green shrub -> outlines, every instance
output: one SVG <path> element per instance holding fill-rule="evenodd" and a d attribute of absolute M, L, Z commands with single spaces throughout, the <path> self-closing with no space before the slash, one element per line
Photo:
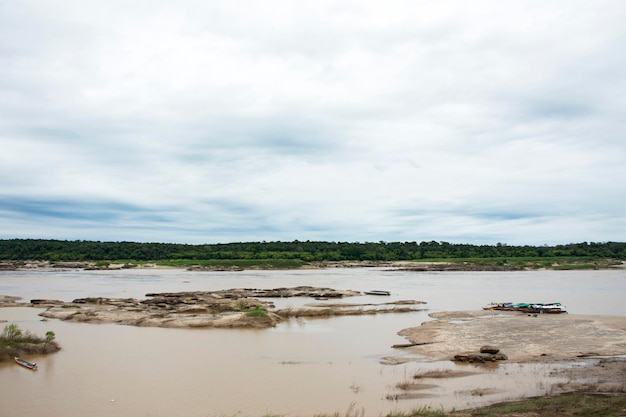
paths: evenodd
<path fill-rule="evenodd" d="M 267 309 L 258 305 L 255 306 L 245 311 L 245 314 L 250 317 L 267 317 L 268 313 Z"/>
<path fill-rule="evenodd" d="M 243 299 L 239 299 L 241 300 L 236 301 L 234 305 L 234 308 L 239 311 L 245 311 L 247 308 L 247 304 L 245 300 Z"/>
<path fill-rule="evenodd" d="M 6 326 L 5 326 L 2 333 L 2 338 L 8 341 L 17 341 L 22 335 L 22 330 L 15 324 L 10 324 Z"/>
<path fill-rule="evenodd" d="M 0 345 L 5 346 L 17 345 L 23 343 L 42 343 L 46 340 L 42 338 L 33 334 L 28 331 L 23 331 L 15 324 L 10 324 L 5 326 L 0 336 Z"/>

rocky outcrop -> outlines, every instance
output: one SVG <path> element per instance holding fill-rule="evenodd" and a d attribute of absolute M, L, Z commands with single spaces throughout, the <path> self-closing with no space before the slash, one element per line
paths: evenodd
<path fill-rule="evenodd" d="M 88 262 L 57 262 L 49 264 L 53 268 L 74 269 L 83 269 L 88 267 L 92 265 L 92 263 Z"/>
<path fill-rule="evenodd" d="M 16 296 L 0 295 L 0 304 L 5 303 L 12 303 L 22 299 L 21 297 Z"/>
<path fill-rule="evenodd" d="M 501 353 L 499 348 L 491 346 L 482 346 L 479 352 L 472 352 L 460 353 L 453 356 L 453 361 L 458 362 L 481 363 L 493 362 L 497 361 L 508 360 L 508 358 L 505 354 Z"/>
<path fill-rule="evenodd" d="M 493 362 L 502 360 L 506 360 L 509 358 L 503 354 L 494 354 L 474 353 L 468 352 L 470 353 L 461 353 L 454 356 L 453 361 L 458 362 L 478 363 L 482 363 Z"/>
<path fill-rule="evenodd" d="M 498 354 L 500 350 L 498 347 L 487 345 L 480 347 L 480 353 L 493 354 Z"/>
<path fill-rule="evenodd" d="M 46 299 L 30 299 L 30 304 L 34 306 L 40 306 L 38 307 L 45 306 L 62 305 L 65 303 L 64 302 L 60 300 Z"/>
<path fill-rule="evenodd" d="M 478 264 L 461 262 L 461 263 L 449 262 L 434 262 L 432 263 L 416 263 L 413 265 L 401 267 L 397 269 L 403 271 L 426 272 L 457 271 L 515 271 L 524 270 L 524 268 L 516 265 L 504 264 Z"/>
<path fill-rule="evenodd" d="M 17 270 L 18 266 L 15 263 L 11 262 L 0 262 L 0 270 L 9 271 Z"/>
<path fill-rule="evenodd" d="M 122 264 L 104 262 L 106 263 L 101 263 L 89 264 L 84 267 L 84 270 L 88 271 L 95 270 L 114 270 L 131 269 L 139 267 L 135 264 L 126 263 Z"/>
<path fill-rule="evenodd" d="M 150 293 L 145 295 L 148 297 L 159 297 L 190 298 L 209 296 L 219 298 L 236 299 L 253 297 L 270 298 L 307 297 L 318 298 L 341 298 L 361 295 L 361 291 L 345 290 L 337 290 L 329 288 L 306 286 L 298 286 L 289 288 L 260 289 L 252 288 L 240 288 L 223 290 L 208 292 L 189 292 L 167 293 Z"/>
<path fill-rule="evenodd" d="M 0 307 L 24 306 L 24 303 L 20 303 L 21 297 L 4 295 L 0 295 Z"/>
<path fill-rule="evenodd" d="M 219 266 L 197 265 L 194 265 L 187 268 L 185 268 L 189 271 L 201 271 L 224 272 L 233 272 L 244 271 L 244 268 L 240 266 L 233 266 L 229 267 Z"/>
<path fill-rule="evenodd" d="M 417 327 L 404 329 L 398 333 L 417 345 L 410 348 L 413 353 L 425 356 L 433 360 L 449 360 L 460 352 L 474 352 L 479 346 L 492 345 L 501 349 L 498 353 L 505 352 L 508 360 L 517 362 L 558 360 L 577 358 L 581 353 L 592 352 L 602 356 L 624 355 L 626 351 L 626 317 L 616 316 L 601 316 L 570 314 L 545 314 L 535 318 L 514 312 L 494 312 L 483 310 L 470 311 L 436 312 L 428 315 L 435 320 L 430 320 Z"/>
<path fill-rule="evenodd" d="M 0 352 L 0 361 L 7 360 L 13 360 L 14 357 L 19 357 L 37 354 L 43 354 L 54 353 L 62 349 L 54 340 L 49 342 L 33 343 L 22 343 L 15 345 L 8 346 Z"/>
<path fill-rule="evenodd" d="M 344 315 L 373 314 L 388 312 L 398 313 L 403 312 L 416 311 L 415 305 L 424 302 L 407 300 L 378 304 L 317 304 L 298 309 L 287 309 L 272 311 L 275 307 L 270 298 L 303 297 L 318 299 L 338 299 L 360 295 L 359 291 L 303 286 L 290 288 L 261 289 L 247 288 L 212 291 L 200 291 L 169 293 L 148 293 L 146 299 L 93 297 L 75 299 L 72 303 L 54 304 L 40 315 L 44 317 L 78 322 L 101 323 L 114 323 L 139 326 L 188 328 L 197 327 L 219 327 L 223 328 L 246 327 L 273 327 L 279 322 L 290 317 L 312 316 L 325 317 Z"/>

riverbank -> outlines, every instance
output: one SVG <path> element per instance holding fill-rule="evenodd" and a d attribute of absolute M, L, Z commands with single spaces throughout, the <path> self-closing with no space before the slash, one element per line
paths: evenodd
<path fill-rule="evenodd" d="M 556 270 L 590 270 L 626 268 L 626 262 L 609 258 L 594 259 L 578 258 L 553 258 L 530 257 L 516 258 L 488 258 L 420 260 L 382 261 L 347 260 L 341 261 L 312 261 L 308 262 L 298 259 L 247 259 L 201 260 L 182 259 L 178 260 L 164 260 L 148 262 L 128 261 L 59 261 L 55 262 L 38 260 L 24 261 L 0 261 L 0 270 L 10 271 L 27 270 L 66 269 L 95 270 L 152 269 L 181 269 L 192 271 L 234 272 L 248 270 L 282 270 L 305 269 L 350 268 L 387 268 L 391 270 L 423 272 L 464 271 L 516 271 L 549 269 Z"/>
<path fill-rule="evenodd" d="M 460 411 L 444 412 L 437 410 L 421 410 L 414 413 L 392 414 L 396 417 L 519 417 L 569 417 L 590 416 L 613 417 L 622 417 L 626 415 L 626 394 L 619 393 L 572 392 L 567 394 L 552 395 L 502 403 L 476 409 Z"/>

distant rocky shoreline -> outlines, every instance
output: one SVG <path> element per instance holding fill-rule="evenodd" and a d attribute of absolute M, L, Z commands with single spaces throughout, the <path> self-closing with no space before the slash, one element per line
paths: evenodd
<path fill-rule="evenodd" d="M 247 265 L 211 265 L 193 264 L 181 266 L 165 266 L 154 263 L 120 263 L 101 261 L 52 262 L 48 261 L 0 261 L 0 271 L 77 269 L 86 270 L 110 270 L 137 269 L 184 269 L 190 271 L 215 271 L 219 272 L 228 271 L 290 269 L 356 268 L 368 268 L 375 267 L 401 271 L 429 272 L 450 271 L 518 271 L 533 269 L 542 269 L 542 267 L 530 265 L 520 265 L 496 262 L 490 263 L 453 262 L 387 261 L 320 261 L 310 262 L 300 266 L 291 268 L 274 267 L 269 264 Z M 594 269 L 613 269 L 626 267 L 626 263 L 609 259 L 595 261 L 591 264 L 584 264 Z M 563 265 L 553 264 L 552 268 L 560 269 Z"/>

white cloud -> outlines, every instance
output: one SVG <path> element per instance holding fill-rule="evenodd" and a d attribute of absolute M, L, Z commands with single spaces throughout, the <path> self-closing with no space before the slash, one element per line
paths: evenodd
<path fill-rule="evenodd" d="M 626 5 L 618 1 L 476 1 L 316 2 L 258 1 L 236 2 L 96 2 L 23 0 L 0 4 L 0 208 L 0 237 L 25 237 L 202 242 L 245 240 L 444 240 L 542 244 L 575 241 L 622 240 L 626 231 L 623 157 L 626 153 L 622 112 L 626 87 L 623 76 Z"/>

